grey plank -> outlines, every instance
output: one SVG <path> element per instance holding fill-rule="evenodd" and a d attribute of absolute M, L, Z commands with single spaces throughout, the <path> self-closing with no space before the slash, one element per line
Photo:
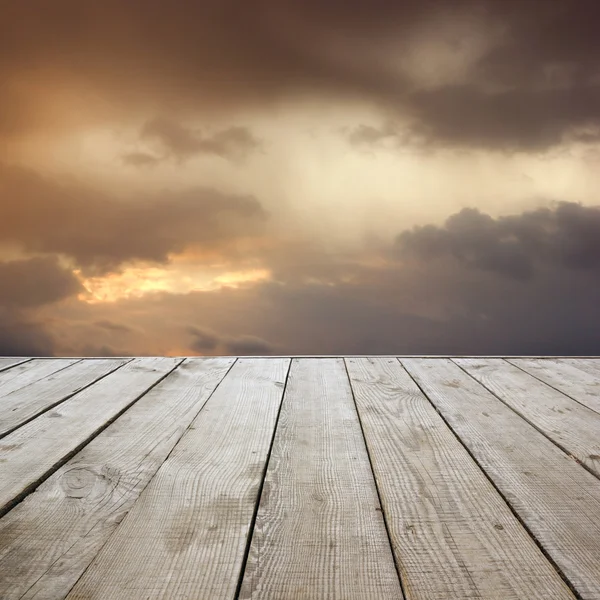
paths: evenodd
<path fill-rule="evenodd" d="M 494 600 L 574 599 L 572 593 L 484 474 L 397 360 L 381 358 L 346 359 L 371 459 L 406 596 L 409 600 L 462 600 L 467 597 Z"/>
<path fill-rule="evenodd" d="M 600 477 L 600 415 L 535 378 L 513 365 L 500 359 L 490 359 L 473 358 L 469 359 L 453 359 L 456 363 L 539 430 Z"/>
<path fill-rule="evenodd" d="M 136 600 L 151 598 L 186 598 L 214 600 L 234 598 L 261 481 L 280 405 L 289 359 L 244 359 L 238 360 L 112 536 L 68 596 L 69 599 Z"/>
<path fill-rule="evenodd" d="M 467 374 L 449 359 L 430 360 L 402 359 L 403 363 L 529 529 L 580 595 L 585 600 L 600 599 L 600 521 L 600 481 Z"/>
<path fill-rule="evenodd" d="M 233 358 L 189 359 L 145 395 L 126 412 L 48 479 L 33 493 L 0 520 L 0 597 L 4 600 L 30 599 L 59 600 L 65 597 L 133 504 L 234 362 Z"/>
<path fill-rule="evenodd" d="M 563 358 L 557 359 L 557 363 L 570 365 L 591 375 L 596 378 L 596 380 L 600 379 L 600 359 L 596 358 Z"/>
<path fill-rule="evenodd" d="M 0 372 L 0 399 L 5 396 L 15 391 L 26 387 L 35 382 L 43 379 L 63 369 L 80 361 L 82 359 L 34 359 Z"/>
<path fill-rule="evenodd" d="M 30 361 L 32 359 L 25 357 L 2 357 L 0 360 L 0 371 L 3 371 L 9 369 L 14 366 Z"/>
<path fill-rule="evenodd" d="M 559 360 L 543 359 L 516 358 L 507 360 L 509 362 L 519 367 L 591 409 L 600 413 L 600 378 L 574 366 Z"/>
<path fill-rule="evenodd" d="M 168 358 L 136 359 L 63 403 L 26 424 L 0 440 L 0 515 L 7 511 L 10 507 L 66 461 L 76 451 L 176 366 L 181 360 Z"/>
<path fill-rule="evenodd" d="M 289 598 L 316 599 L 341 598 L 345 600 L 402 598 L 402 593 L 383 519 L 365 445 L 342 359 L 294 359 L 292 365 L 257 517 L 240 597 L 267 600 Z"/>
<path fill-rule="evenodd" d="M 0 398 L 0 438 L 36 416 L 61 402 L 129 361 L 122 359 L 105 359 L 93 361 L 81 361 L 28 385 Z"/>

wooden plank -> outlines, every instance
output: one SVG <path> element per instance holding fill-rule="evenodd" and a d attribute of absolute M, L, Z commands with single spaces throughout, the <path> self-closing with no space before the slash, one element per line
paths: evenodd
<path fill-rule="evenodd" d="M 5 396 L 13 392 L 45 378 L 80 361 L 82 359 L 35 359 L 0 372 L 0 399 Z"/>
<path fill-rule="evenodd" d="M 3 371 L 9 369 L 14 366 L 27 362 L 31 360 L 30 358 L 22 357 L 2 357 L 0 360 L 0 371 Z"/>
<path fill-rule="evenodd" d="M 0 520 L 0 597 L 4 600 L 31 599 L 58 600 L 65 597 L 133 504 L 236 359 L 215 359 L 189 359 L 145 395 L 126 412 L 48 479 L 33 493 Z"/>
<path fill-rule="evenodd" d="M 557 360 L 520 358 L 507 360 L 512 364 L 516 365 L 542 381 L 564 393 L 587 407 L 600 413 L 600 378 L 566 363 Z"/>
<path fill-rule="evenodd" d="M 123 411 L 173 369 L 181 360 L 169 358 L 149 359 L 135 359 L 103 379 L 8 435 L 0 441 L 0 516 L 8 510 L 26 494 L 30 492 Z"/>
<path fill-rule="evenodd" d="M 372 358 L 346 360 L 370 455 L 407 600 L 481 598 L 502 600 L 573 599 L 572 593 L 484 474 L 397 360 Z"/>
<path fill-rule="evenodd" d="M 129 361 L 127 360 L 104 359 L 95 361 L 82 361 L 74 364 L 56 373 L 0 398 L 0 439 L 4 436 L 43 412 L 57 405 Z"/>
<path fill-rule="evenodd" d="M 576 367 L 581 365 L 585 365 L 594 369 L 600 369 L 600 357 L 588 357 L 582 358 L 568 357 L 564 358 L 554 357 L 554 360 L 556 360 L 560 363 L 564 363 L 571 364 Z M 515 357 L 518 358 L 524 358 L 522 357 Z"/>
<path fill-rule="evenodd" d="M 586 372 L 596 378 L 596 380 L 600 379 L 600 359 L 596 358 L 580 359 L 582 358 L 563 358 L 556 361 L 560 364 L 567 364 L 572 366 L 578 369 Z"/>
<path fill-rule="evenodd" d="M 281 401 L 289 359 L 244 359 L 238 360 L 125 518 L 68 596 L 70 600 L 78 599 L 145 600 L 149 598 L 186 598 L 214 600 L 234 598 L 263 474 Z"/>
<path fill-rule="evenodd" d="M 448 359 L 431 360 L 403 359 L 403 363 L 431 400 L 548 554 L 563 572 L 582 598 L 587 600 L 600 599 L 600 522 L 600 483 L 596 477 L 586 470 L 528 423 Z"/>
<path fill-rule="evenodd" d="M 265 600 L 289 598 L 318 599 L 332 598 L 355 599 L 401 599 L 402 593 L 381 511 L 365 445 L 342 359 L 298 359 L 293 361 L 257 517 L 240 597 Z"/>
<path fill-rule="evenodd" d="M 500 359 L 490 359 L 473 358 L 469 359 L 453 359 L 457 364 L 540 431 L 600 477 L 600 415 L 542 382 L 515 366 Z"/>

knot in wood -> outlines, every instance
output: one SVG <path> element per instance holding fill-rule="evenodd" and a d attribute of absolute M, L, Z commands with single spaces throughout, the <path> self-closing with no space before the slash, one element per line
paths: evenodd
<path fill-rule="evenodd" d="M 66 496 L 72 498 L 86 498 L 92 493 L 99 482 L 102 482 L 104 488 L 108 483 L 105 477 L 101 474 L 95 472 L 91 469 L 87 467 L 73 467 L 62 474 L 61 479 L 61 487 Z"/>

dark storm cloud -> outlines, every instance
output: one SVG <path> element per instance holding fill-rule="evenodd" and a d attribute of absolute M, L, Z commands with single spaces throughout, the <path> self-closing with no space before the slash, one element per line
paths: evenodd
<path fill-rule="evenodd" d="M 99 345 L 91 344 L 84 344 L 76 355 L 87 357 L 124 357 L 131 356 L 131 354 L 125 351 L 113 347 L 113 346 L 106 344 Z M 145 354 L 139 354 L 142 356 Z"/>
<path fill-rule="evenodd" d="M 193 337 L 193 341 L 189 346 L 195 351 L 201 353 L 216 349 L 220 341 L 218 335 L 211 331 L 200 329 L 190 325 L 185 331 Z"/>
<path fill-rule="evenodd" d="M 267 216 L 260 203 L 252 197 L 226 195 L 211 189 L 197 188 L 179 192 L 168 191 L 150 196 L 118 200 L 86 188 L 73 185 L 62 185 L 25 169 L 0 165 L 0 204 L 2 211 L 0 222 L 0 240 L 18 244 L 27 251 L 62 254 L 72 258 L 80 267 L 100 272 L 118 268 L 122 263 L 132 260 L 166 262 L 170 253 L 180 252 L 190 246 L 217 248 L 228 241 L 239 237 L 255 235 L 261 228 Z"/>
<path fill-rule="evenodd" d="M 98 320 L 93 323 L 95 326 L 105 330 L 111 333 L 125 334 L 135 332 L 132 328 L 120 323 L 116 323 L 108 320 Z"/>
<path fill-rule="evenodd" d="M 549 268 L 542 271 L 533 279 L 523 282 L 488 271 L 468 268 L 460 264 L 434 261 L 425 265 L 390 264 L 367 271 L 358 268 L 354 281 L 336 283 L 263 283 L 247 288 L 177 295 L 167 294 L 144 301 L 123 302 L 113 307 L 121 316 L 135 313 L 143 305 L 145 313 L 166 319 L 160 342 L 168 338 L 170 315 L 198 322 L 196 314 L 219 333 L 219 338 L 236 337 L 236 332 L 245 331 L 276 346 L 275 354 L 539 354 L 543 355 L 562 354 L 600 354 L 600 279 L 595 271 L 577 269 Z M 246 354 L 246 349 L 236 345 L 195 348 L 187 333 L 182 340 L 173 333 L 172 344 L 200 354 Z M 268 354 L 258 347 L 257 354 Z"/>
<path fill-rule="evenodd" d="M 465 209 L 449 218 L 442 227 L 430 225 L 403 232 L 397 239 L 396 248 L 401 255 L 416 257 L 423 260 L 439 258 L 453 258 L 466 266 L 491 271 L 520 280 L 530 279 L 539 267 L 566 268 L 593 270 L 595 278 L 600 276 L 600 208 L 562 202 L 554 208 L 544 208 L 514 216 L 494 218 L 475 209 Z"/>
<path fill-rule="evenodd" d="M 141 134 L 142 139 L 157 141 L 167 156 L 179 160 L 184 160 L 197 155 L 213 155 L 232 160 L 242 158 L 261 147 L 261 141 L 254 136 L 251 131 L 243 127 L 231 127 L 208 135 L 186 127 L 175 121 L 164 117 L 152 120 L 146 123 L 142 129 Z"/>
<path fill-rule="evenodd" d="M 418 118 L 417 123 L 402 135 L 419 136 L 432 144 L 503 148 L 529 151 L 542 149 L 570 139 L 596 141 L 600 139 L 600 85 L 571 87 L 567 89 L 543 90 L 517 89 L 501 92 L 486 92 L 473 85 L 456 85 L 415 93 L 412 99 L 414 113 Z"/>
<path fill-rule="evenodd" d="M 563 203 L 553 207 L 496 219 L 471 209 L 452 216 L 444 227 L 424 227 L 399 235 L 403 242 L 385 252 L 395 254 L 397 259 L 368 265 L 359 259 L 330 255 L 313 264 L 309 247 L 305 258 L 300 251 L 286 254 L 275 252 L 275 280 L 233 289 L 177 295 L 171 294 L 122 303 L 114 308 L 123 311 L 119 319 L 143 306 L 146 314 L 166 315 L 168 329 L 169 314 L 199 325 L 173 344 L 203 354 L 226 354 L 269 353 L 267 347 L 231 343 L 241 332 L 269 342 L 271 353 L 286 354 L 600 354 L 600 232 L 599 209 Z"/>
<path fill-rule="evenodd" d="M 371 125 L 366 125 L 362 124 L 349 131 L 347 136 L 350 143 L 357 145 L 373 145 L 387 139 L 398 140 L 402 137 L 402 133 L 398 126 L 388 121 L 380 127 L 375 127 Z"/>
<path fill-rule="evenodd" d="M 600 113 L 600 41 L 595 24 L 600 18 L 600 5 L 593 0 L 545 2 L 536 1 L 504 2 L 487 2 L 497 19 L 507 25 L 507 35 L 482 58 L 467 82 L 414 92 L 409 102 L 412 114 L 417 118 L 416 131 L 429 138 L 432 143 L 528 150 L 538 150 L 559 143 L 566 137 L 591 141 L 599 141 Z"/>
<path fill-rule="evenodd" d="M 53 354 L 55 347 L 55 341 L 49 333 L 45 330 L 44 325 L 26 317 L 18 311 L 8 310 L 0 307 L 0 356 L 48 356 Z"/>
<path fill-rule="evenodd" d="M 210 330 L 200 328 L 193 326 L 186 327 L 186 333 L 190 335 L 193 340 L 189 345 L 190 349 L 200 354 L 210 353 L 215 354 L 221 353 L 227 355 L 266 355 L 273 354 L 275 350 L 275 346 L 269 342 L 256 336 L 250 335 L 233 336 L 219 335 Z"/>
<path fill-rule="evenodd" d="M 81 285 L 71 272 L 62 268 L 53 258 L 34 258 L 27 260 L 19 260 L 0 262 L 0 355 L 33 356 L 52 355 L 57 342 L 46 329 L 45 323 L 36 318 L 36 310 L 73 296 L 82 291 Z"/>
<path fill-rule="evenodd" d="M 225 345 L 225 349 L 228 354 L 239 355 L 266 355 L 273 354 L 275 349 L 274 345 L 265 340 L 255 336 L 240 336 L 240 337 L 228 340 Z"/>
<path fill-rule="evenodd" d="M 16 308 L 31 308 L 55 302 L 81 292 L 83 288 L 72 272 L 64 269 L 53 258 L 33 258 L 28 260 L 19 260 L 4 262 L 0 262 L 0 306 Z"/>
<path fill-rule="evenodd" d="M 596 0 L 554 1 L 459 0 L 450 4 L 432 0 L 393 2 L 389 0 L 261 0 L 257 2 L 202 0 L 197 2 L 149 0 L 107 0 L 101 4 L 72 0 L 42 1 L 4 0 L 0 34 L 0 79 L 8 83 L 1 101 L 0 131 L 8 135 L 38 124 L 48 110 L 47 122 L 57 122 L 57 106 L 64 102 L 66 115 L 82 113 L 72 110 L 72 102 L 91 105 L 90 118 L 102 111 L 186 116 L 251 107 L 266 109 L 274 102 L 317 95 L 337 100 L 367 98 L 388 109 L 413 118 L 413 130 L 434 143 L 536 149 L 556 143 L 574 127 L 594 128 L 600 125 L 598 90 L 600 67 L 600 40 L 595 27 L 600 18 L 600 8 Z M 472 18 L 471 32 L 479 34 L 480 20 L 505 29 L 505 35 L 486 50 L 465 73 L 465 81 L 449 81 L 425 88 L 388 63 L 405 55 L 405 42 L 415 35 L 427 43 L 445 42 L 443 28 L 449 21 Z M 191 136 L 182 146 L 184 152 L 194 148 L 222 147 L 223 140 Z M 460 47 L 463 39 L 449 41 L 448 54 Z"/>
<path fill-rule="evenodd" d="M 342 133 L 351 145 L 361 150 L 365 149 L 369 150 L 378 147 L 390 147 L 395 150 L 408 150 L 413 154 L 418 150 L 428 150 L 432 144 L 432 140 L 421 125 L 401 126 L 391 121 L 386 121 L 379 126 L 360 124 L 355 127 L 342 129 Z"/>
<path fill-rule="evenodd" d="M 263 0 L 254 3 L 210 0 L 164 2 L 160 0 L 108 0 L 101 5 L 70 0 L 59 0 L 50 4 L 41 0 L 33 0 L 26 5 L 18 0 L 4 0 L 0 34 L 0 78 L 17 83 L 8 87 L 13 115 L 6 128 L 27 127 L 27 119 L 20 116 L 19 107 L 30 104 L 44 110 L 43 102 L 36 103 L 30 92 L 82 88 L 82 98 L 96 98 L 89 90 L 99 90 L 112 108 L 139 112 L 140 108 L 192 113 L 202 110 L 225 110 L 246 105 L 260 106 L 305 91 L 347 89 L 350 94 L 373 87 L 389 87 L 389 82 L 378 82 L 369 66 L 355 66 L 344 57 L 330 56 L 326 49 L 331 30 L 339 28 L 350 51 L 352 35 L 362 35 L 365 42 L 379 31 L 376 25 L 388 22 L 391 12 L 399 17 L 414 12 L 413 8 L 400 9 L 388 1 L 333 3 L 326 7 L 312 0 L 306 2 Z M 28 85 L 18 85 L 26 76 Z"/>

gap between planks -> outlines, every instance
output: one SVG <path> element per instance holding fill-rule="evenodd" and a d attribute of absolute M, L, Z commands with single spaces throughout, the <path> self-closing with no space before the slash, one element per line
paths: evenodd
<path fill-rule="evenodd" d="M 100 361 L 80 361 L 70 365 L 39 380 L 35 381 L 0 398 L 0 439 L 82 391 L 98 382 L 132 360 L 112 359 L 105 359 Z"/>
<path fill-rule="evenodd" d="M 289 360 L 244 359 L 237 362 L 203 409 L 113 534 L 68 595 L 69 600 L 85 598 L 136 600 L 158 597 L 174 597 L 214 600 L 232 598 L 238 586 L 241 565 L 245 554 L 259 488 L 281 401 Z"/>
<path fill-rule="evenodd" d="M 442 359 L 435 363 L 405 358 L 402 362 L 413 378 L 485 473 L 578 598 L 593 600 L 600 599 L 600 564 L 593 558 L 600 553 L 600 524 L 597 519 L 600 508 L 600 489 L 597 479 L 533 427 L 450 360 Z M 565 481 L 569 481 L 569 488 L 565 489 Z"/>
<path fill-rule="evenodd" d="M 94 438 L 179 365 L 181 360 L 162 358 L 141 364 L 134 359 L 93 386 L 77 394 L 65 402 L 14 431 L 0 441 L 0 451 L 10 452 L 10 460 L 0 463 L 0 517 L 18 503 Z M 137 387 L 131 385 L 137 381 Z"/>
<path fill-rule="evenodd" d="M 600 415 L 594 411 L 508 361 L 488 359 L 473 358 L 471 359 L 452 359 L 464 372 L 483 386 L 500 401 L 522 418 L 563 451 L 596 477 L 600 478 Z"/>
<path fill-rule="evenodd" d="M 346 360 L 366 443 L 372 456 L 373 473 L 378 486 L 407 600 L 482 598 L 489 600 L 508 600 L 558 598 L 573 598 L 571 592 L 483 471 L 401 364 L 395 359 L 368 358 Z"/>
<path fill-rule="evenodd" d="M 4 600 L 25 600 L 42 597 L 46 600 L 58 600 L 64 598 L 112 533 L 218 387 L 235 361 L 231 359 L 191 360 L 180 365 L 95 438 L 32 493 L 0 520 L 0 597 Z M 27 559 L 35 555 L 36 561 Z"/>

